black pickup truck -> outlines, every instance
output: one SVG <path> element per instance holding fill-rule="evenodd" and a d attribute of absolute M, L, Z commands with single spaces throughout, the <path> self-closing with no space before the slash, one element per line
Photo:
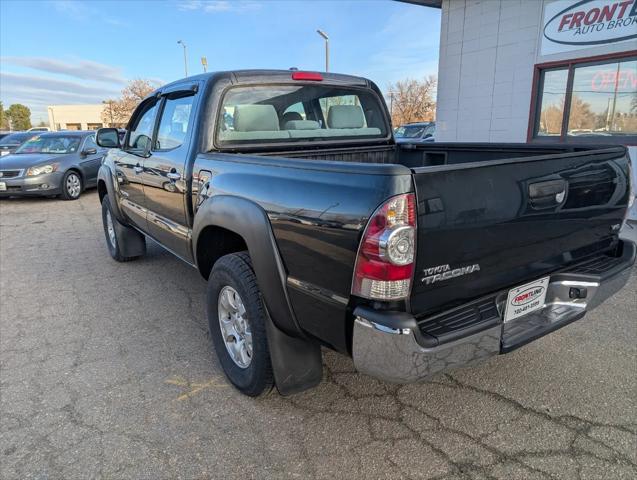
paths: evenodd
<path fill-rule="evenodd" d="M 410 382 L 512 350 L 579 319 L 625 284 L 635 259 L 636 245 L 617 236 L 631 200 L 630 164 L 625 147 L 554 145 L 437 143 L 400 146 L 395 143 L 387 109 L 379 89 L 366 78 L 317 72 L 247 70 L 205 74 L 180 80 L 160 88 L 141 103 L 132 116 L 121 145 L 116 129 L 100 129 L 97 143 L 110 149 L 100 169 L 98 186 L 107 245 L 114 260 L 125 261 L 144 255 L 146 235 L 198 270 L 208 281 L 207 314 L 211 337 L 222 366 L 230 381 L 244 394 L 256 396 L 276 386 L 283 395 L 315 386 L 322 379 L 322 345 L 351 356 L 358 371 L 392 382 Z"/>

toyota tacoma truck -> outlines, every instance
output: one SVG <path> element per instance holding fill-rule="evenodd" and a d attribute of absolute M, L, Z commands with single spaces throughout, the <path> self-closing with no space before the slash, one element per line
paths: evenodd
<path fill-rule="evenodd" d="M 358 371 L 391 382 L 413 382 L 515 349 L 578 320 L 626 284 L 635 258 L 635 245 L 617 235 L 633 197 L 630 184 L 630 164 L 626 148 L 618 146 L 438 143 L 397 146 L 381 91 L 369 80 L 353 76 L 303 71 L 247 70 L 196 75 L 162 87 L 143 100 L 133 114 L 121 143 L 116 129 L 100 129 L 97 136 L 99 146 L 110 148 L 99 171 L 98 184 L 106 242 L 111 256 L 122 263 L 144 255 L 147 236 L 198 270 L 207 281 L 207 319 L 216 354 L 229 381 L 245 394 L 256 397 L 275 386 L 284 396 L 315 386 L 322 380 L 322 347 L 351 356 Z"/>

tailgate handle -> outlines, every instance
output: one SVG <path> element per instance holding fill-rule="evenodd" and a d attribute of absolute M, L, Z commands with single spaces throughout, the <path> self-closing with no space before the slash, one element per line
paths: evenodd
<path fill-rule="evenodd" d="M 532 183 L 528 186 L 528 193 L 531 206 L 536 209 L 541 209 L 554 207 L 560 205 L 564 201 L 566 196 L 567 182 L 563 179 Z"/>

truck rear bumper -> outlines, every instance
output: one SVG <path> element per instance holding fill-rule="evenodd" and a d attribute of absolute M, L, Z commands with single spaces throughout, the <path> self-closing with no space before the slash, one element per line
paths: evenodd
<path fill-rule="evenodd" d="M 635 259 L 636 245 L 624 240 L 621 256 L 603 265 L 591 264 L 578 265 L 551 275 L 544 308 L 504 324 L 503 311 L 507 291 L 498 292 L 488 298 L 494 305 L 492 318 L 482 319 L 478 325 L 471 325 L 453 334 L 447 342 L 434 341 L 419 327 L 418 322 L 413 316 L 400 312 L 381 312 L 359 306 L 355 311 L 352 352 L 353 360 L 358 371 L 389 382 L 408 383 L 420 381 L 441 372 L 474 364 L 501 353 L 506 353 L 577 320 L 596 307 L 622 288 L 629 279 Z M 483 306 L 486 302 L 482 299 L 478 303 Z M 574 295 L 586 298 L 572 298 Z"/>

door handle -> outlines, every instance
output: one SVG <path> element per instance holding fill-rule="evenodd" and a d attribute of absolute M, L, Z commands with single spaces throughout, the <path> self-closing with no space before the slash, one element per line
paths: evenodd
<path fill-rule="evenodd" d="M 175 171 L 170 171 L 167 175 L 168 178 L 172 180 L 178 180 L 181 178 L 181 174 Z"/>
<path fill-rule="evenodd" d="M 136 164 L 134 168 L 134 172 L 138 174 L 143 172 L 143 167 L 141 167 L 139 163 L 137 164 Z"/>
<path fill-rule="evenodd" d="M 559 205 L 565 200 L 568 183 L 562 179 L 557 180 L 552 180 L 530 184 L 528 188 L 530 203 L 532 207 L 536 209 L 551 208 Z"/>

